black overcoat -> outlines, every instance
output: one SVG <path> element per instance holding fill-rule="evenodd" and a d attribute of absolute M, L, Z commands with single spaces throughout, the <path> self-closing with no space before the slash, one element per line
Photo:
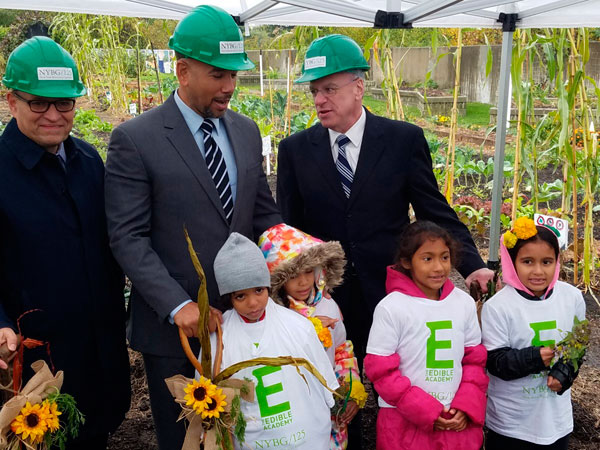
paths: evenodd
<path fill-rule="evenodd" d="M 7 126 L 0 139 L 0 327 L 17 327 L 17 320 L 25 311 L 36 310 L 25 315 L 20 321 L 22 335 L 49 343 L 51 362 L 57 370 L 64 370 L 63 391 L 74 396 L 80 409 L 86 416 L 86 423 L 80 437 L 114 430 L 122 421 L 130 403 L 129 365 L 125 337 L 125 307 L 123 293 L 123 276 L 113 258 L 108 245 L 103 193 L 104 169 L 102 161 L 95 149 L 83 141 L 69 136 L 64 143 L 67 156 L 66 173 L 56 155 L 51 154 L 21 133 L 14 118 Z M 25 350 L 25 369 L 35 360 L 42 358 L 50 362 L 44 346 L 33 350 Z"/>
<path fill-rule="evenodd" d="M 349 199 L 345 197 L 332 155 L 328 130 L 319 124 L 282 140 L 279 146 L 278 162 L 277 201 L 285 222 L 324 240 L 336 240 L 341 242 L 348 260 L 347 270 L 356 274 L 360 282 L 364 304 L 354 306 L 364 311 L 365 326 L 369 324 L 375 306 L 385 295 L 386 267 L 393 263 L 399 233 L 409 222 L 409 204 L 419 220 L 431 220 L 448 230 L 461 245 L 461 260 L 456 267 L 464 277 L 484 266 L 467 228 L 462 224 L 439 190 L 432 168 L 431 156 L 422 129 L 414 125 L 377 116 L 367 112 L 361 149 Z M 346 300 L 337 292 L 336 299 L 344 312 Z"/>

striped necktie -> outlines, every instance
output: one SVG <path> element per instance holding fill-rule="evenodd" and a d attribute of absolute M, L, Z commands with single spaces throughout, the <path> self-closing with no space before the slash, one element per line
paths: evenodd
<path fill-rule="evenodd" d="M 228 222 L 231 223 L 231 219 L 233 212 L 233 197 L 226 165 L 221 150 L 212 136 L 214 128 L 214 124 L 210 119 L 205 119 L 200 127 L 204 135 L 205 160 L 209 171 L 214 182 L 219 196 Z"/>
<path fill-rule="evenodd" d="M 347 198 L 349 198 L 351 190 L 353 179 L 353 171 L 349 163 L 347 158 L 345 146 L 350 143 L 350 139 L 346 136 L 342 134 L 337 137 L 336 141 L 339 149 L 336 163 L 336 167 L 340 175 L 340 180 L 345 194 Z"/>

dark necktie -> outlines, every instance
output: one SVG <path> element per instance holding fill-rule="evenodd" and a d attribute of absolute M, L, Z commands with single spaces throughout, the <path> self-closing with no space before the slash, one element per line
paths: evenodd
<path fill-rule="evenodd" d="M 336 167 L 340 175 L 340 180 L 345 194 L 348 199 L 351 192 L 351 188 L 353 180 L 353 171 L 349 163 L 347 158 L 345 146 L 350 143 L 350 139 L 346 136 L 342 134 L 338 136 L 336 140 L 339 149 L 336 163 Z"/>
<path fill-rule="evenodd" d="M 233 212 L 233 197 L 226 165 L 222 152 L 213 138 L 212 133 L 214 129 L 214 125 L 211 120 L 205 119 L 200 127 L 204 135 L 205 160 L 209 171 L 214 182 L 219 196 L 228 222 L 231 223 L 231 219 Z"/>

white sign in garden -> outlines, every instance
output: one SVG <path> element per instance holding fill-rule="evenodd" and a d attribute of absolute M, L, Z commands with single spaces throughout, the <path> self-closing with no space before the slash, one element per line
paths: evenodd
<path fill-rule="evenodd" d="M 270 175 L 271 170 L 270 157 L 272 150 L 271 138 L 270 136 L 266 136 L 262 138 L 262 154 L 266 159 L 266 169 L 267 175 Z"/>
<path fill-rule="evenodd" d="M 541 225 L 550 228 L 557 234 L 558 238 L 559 245 L 562 251 L 567 248 L 568 242 L 568 224 L 567 220 L 551 216 L 539 214 L 536 213 L 534 216 L 534 220 L 537 225 Z"/>

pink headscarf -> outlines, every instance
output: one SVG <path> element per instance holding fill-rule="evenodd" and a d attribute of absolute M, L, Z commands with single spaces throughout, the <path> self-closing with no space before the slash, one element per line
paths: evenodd
<path fill-rule="evenodd" d="M 503 236 L 500 236 L 500 244 L 502 276 L 503 282 L 515 288 L 515 289 L 523 291 L 535 297 L 535 294 L 525 287 L 519 278 L 507 248 L 505 247 Z M 558 280 L 560 269 L 560 264 L 557 258 L 555 272 L 551 281 L 546 291 L 546 293 L 552 289 Z M 547 228 L 551 231 L 549 228 L 542 225 L 536 225 L 542 227 Z M 554 232 L 551 233 L 555 236 Z"/>

